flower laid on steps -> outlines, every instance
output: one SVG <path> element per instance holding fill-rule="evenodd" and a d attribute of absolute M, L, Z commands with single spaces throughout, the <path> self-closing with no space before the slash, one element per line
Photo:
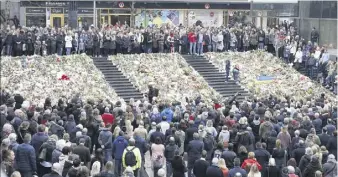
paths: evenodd
<path fill-rule="evenodd" d="M 185 102 L 185 98 L 194 99 L 200 96 L 207 104 L 211 104 L 213 98 L 220 99 L 221 96 L 213 89 L 209 86 L 202 76 L 201 76 L 189 66 L 181 55 L 177 54 L 142 54 L 138 55 L 120 55 L 112 56 L 109 58 L 130 81 L 143 93 L 148 93 L 148 85 L 153 84 L 155 88 L 159 89 L 159 96 L 157 99 L 161 101 L 179 101 L 183 103 Z"/>
<path fill-rule="evenodd" d="M 4 89 L 10 93 L 18 92 L 29 101 L 33 101 L 35 103 L 43 103 L 47 97 L 51 98 L 53 104 L 57 103 L 58 99 L 62 97 L 69 99 L 76 94 L 79 93 L 84 100 L 90 99 L 95 101 L 108 99 L 113 102 L 120 100 L 115 92 L 106 82 L 102 73 L 94 66 L 92 59 L 85 55 L 74 55 L 72 56 L 64 56 L 60 57 L 54 56 L 50 56 L 44 57 L 38 56 L 23 58 L 27 63 L 26 67 L 22 65 L 22 58 L 9 58 L 3 57 L 1 61 L 1 89 Z"/>
<path fill-rule="evenodd" d="M 250 92 L 261 98 L 273 95 L 281 99 L 288 95 L 295 100 L 318 97 L 321 93 L 325 93 L 329 99 L 333 101 L 336 97 L 331 93 L 329 92 L 323 87 L 317 83 L 313 82 L 307 77 L 301 74 L 290 66 L 284 63 L 279 59 L 266 52 L 260 51 L 254 51 L 252 52 L 232 53 L 234 52 L 226 53 L 208 53 L 205 55 L 208 60 L 221 70 L 225 70 L 225 61 L 230 60 L 232 69 L 234 65 L 239 65 L 240 69 L 240 78 L 241 84 L 248 88 Z M 274 78 L 269 81 L 261 82 L 258 78 L 264 76 Z"/>

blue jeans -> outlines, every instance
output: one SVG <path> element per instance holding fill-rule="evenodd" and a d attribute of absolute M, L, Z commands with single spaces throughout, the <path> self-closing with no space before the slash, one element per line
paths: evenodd
<path fill-rule="evenodd" d="M 109 161 L 112 161 L 112 149 L 105 149 L 103 150 L 104 158 L 105 163 Z"/>
<path fill-rule="evenodd" d="M 198 55 L 202 55 L 203 53 L 203 43 L 197 43 L 197 53 Z"/>
<path fill-rule="evenodd" d="M 192 42 L 188 43 L 191 44 L 189 46 L 190 50 L 189 50 L 191 55 L 196 53 L 196 42 Z"/>
<path fill-rule="evenodd" d="M 66 55 L 70 55 L 71 53 L 71 49 L 72 48 L 68 47 L 66 49 Z"/>
<path fill-rule="evenodd" d="M 115 159 L 115 164 L 114 165 L 115 169 L 114 167 L 114 172 L 115 176 L 121 176 L 122 162 L 122 160 L 120 159 Z"/>
<path fill-rule="evenodd" d="M 227 82 L 229 79 L 229 77 L 230 71 L 227 71 L 225 72 L 226 76 L 225 74 L 226 80 Z"/>

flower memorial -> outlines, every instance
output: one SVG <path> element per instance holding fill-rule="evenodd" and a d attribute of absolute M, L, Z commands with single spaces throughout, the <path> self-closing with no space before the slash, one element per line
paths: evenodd
<path fill-rule="evenodd" d="M 7 92 L 12 93 L 18 92 L 28 100 L 37 103 L 43 103 L 46 98 L 50 97 L 53 104 L 57 102 L 59 98 L 63 97 L 69 99 L 76 94 L 79 93 L 82 98 L 86 100 L 89 99 L 96 101 L 100 99 L 107 99 L 113 102 L 120 100 L 115 92 L 106 82 L 103 75 L 95 66 L 91 58 L 85 55 L 73 55 L 71 56 L 66 56 L 60 57 L 54 56 L 42 57 L 38 56 L 34 57 L 14 58 L 8 58 L 4 57 L 1 61 L 1 89 L 5 89 Z"/>
<path fill-rule="evenodd" d="M 148 85 L 153 84 L 159 91 L 158 100 L 174 102 L 172 101 L 179 101 L 185 104 L 185 98 L 194 99 L 201 95 L 206 104 L 211 104 L 213 99 L 220 99 L 221 97 L 215 90 L 211 88 L 203 78 L 192 68 L 185 61 L 179 54 L 142 54 L 140 55 L 122 55 L 112 56 L 109 58 L 130 80 L 140 91 L 144 93 L 148 91 Z"/>
<path fill-rule="evenodd" d="M 279 59 L 271 54 L 261 51 L 254 51 L 252 52 L 244 52 L 240 53 L 236 52 L 222 53 L 208 53 L 205 55 L 207 59 L 222 71 L 225 69 L 225 61 L 229 60 L 232 66 L 238 65 L 240 69 L 240 81 L 243 86 L 247 87 L 250 92 L 260 98 L 268 97 L 271 95 L 281 99 L 287 96 L 295 100 L 299 100 L 307 98 L 313 98 L 321 95 L 317 93 L 325 93 L 333 102 L 335 98 L 333 94 L 317 83 L 311 81 L 311 79 L 301 74 L 289 65 L 284 63 Z M 258 78 L 263 77 L 274 78 L 267 82 L 260 82 Z"/>

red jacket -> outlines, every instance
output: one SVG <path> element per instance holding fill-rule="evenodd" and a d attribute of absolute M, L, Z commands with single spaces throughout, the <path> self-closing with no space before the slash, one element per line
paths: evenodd
<path fill-rule="evenodd" d="M 103 115 L 101 116 L 104 123 L 106 126 L 109 122 L 109 124 L 113 124 L 114 122 L 114 116 L 112 114 L 108 113 L 103 113 L 105 114 L 101 114 Z"/>
<path fill-rule="evenodd" d="M 189 42 L 196 42 L 196 35 L 194 33 L 191 32 L 188 34 L 188 38 Z"/>
<path fill-rule="evenodd" d="M 245 161 L 243 162 L 241 167 L 242 169 L 246 169 L 246 168 L 248 165 L 253 166 L 251 165 L 256 164 L 259 170 L 261 171 L 262 170 L 262 166 L 255 160 L 257 159 L 245 159 L 247 160 L 243 160 Z"/>

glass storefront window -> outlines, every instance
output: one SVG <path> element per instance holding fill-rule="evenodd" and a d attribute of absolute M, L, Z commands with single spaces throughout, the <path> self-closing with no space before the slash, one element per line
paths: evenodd
<path fill-rule="evenodd" d="M 45 27 L 46 25 L 46 16 L 41 16 L 41 14 L 27 14 L 26 17 L 26 25 L 27 27 L 36 26 L 40 26 Z"/>
<path fill-rule="evenodd" d="M 322 18 L 330 18 L 337 19 L 337 1 L 323 1 L 323 6 L 322 6 L 323 8 L 322 13 L 323 11 L 322 15 Z"/>

